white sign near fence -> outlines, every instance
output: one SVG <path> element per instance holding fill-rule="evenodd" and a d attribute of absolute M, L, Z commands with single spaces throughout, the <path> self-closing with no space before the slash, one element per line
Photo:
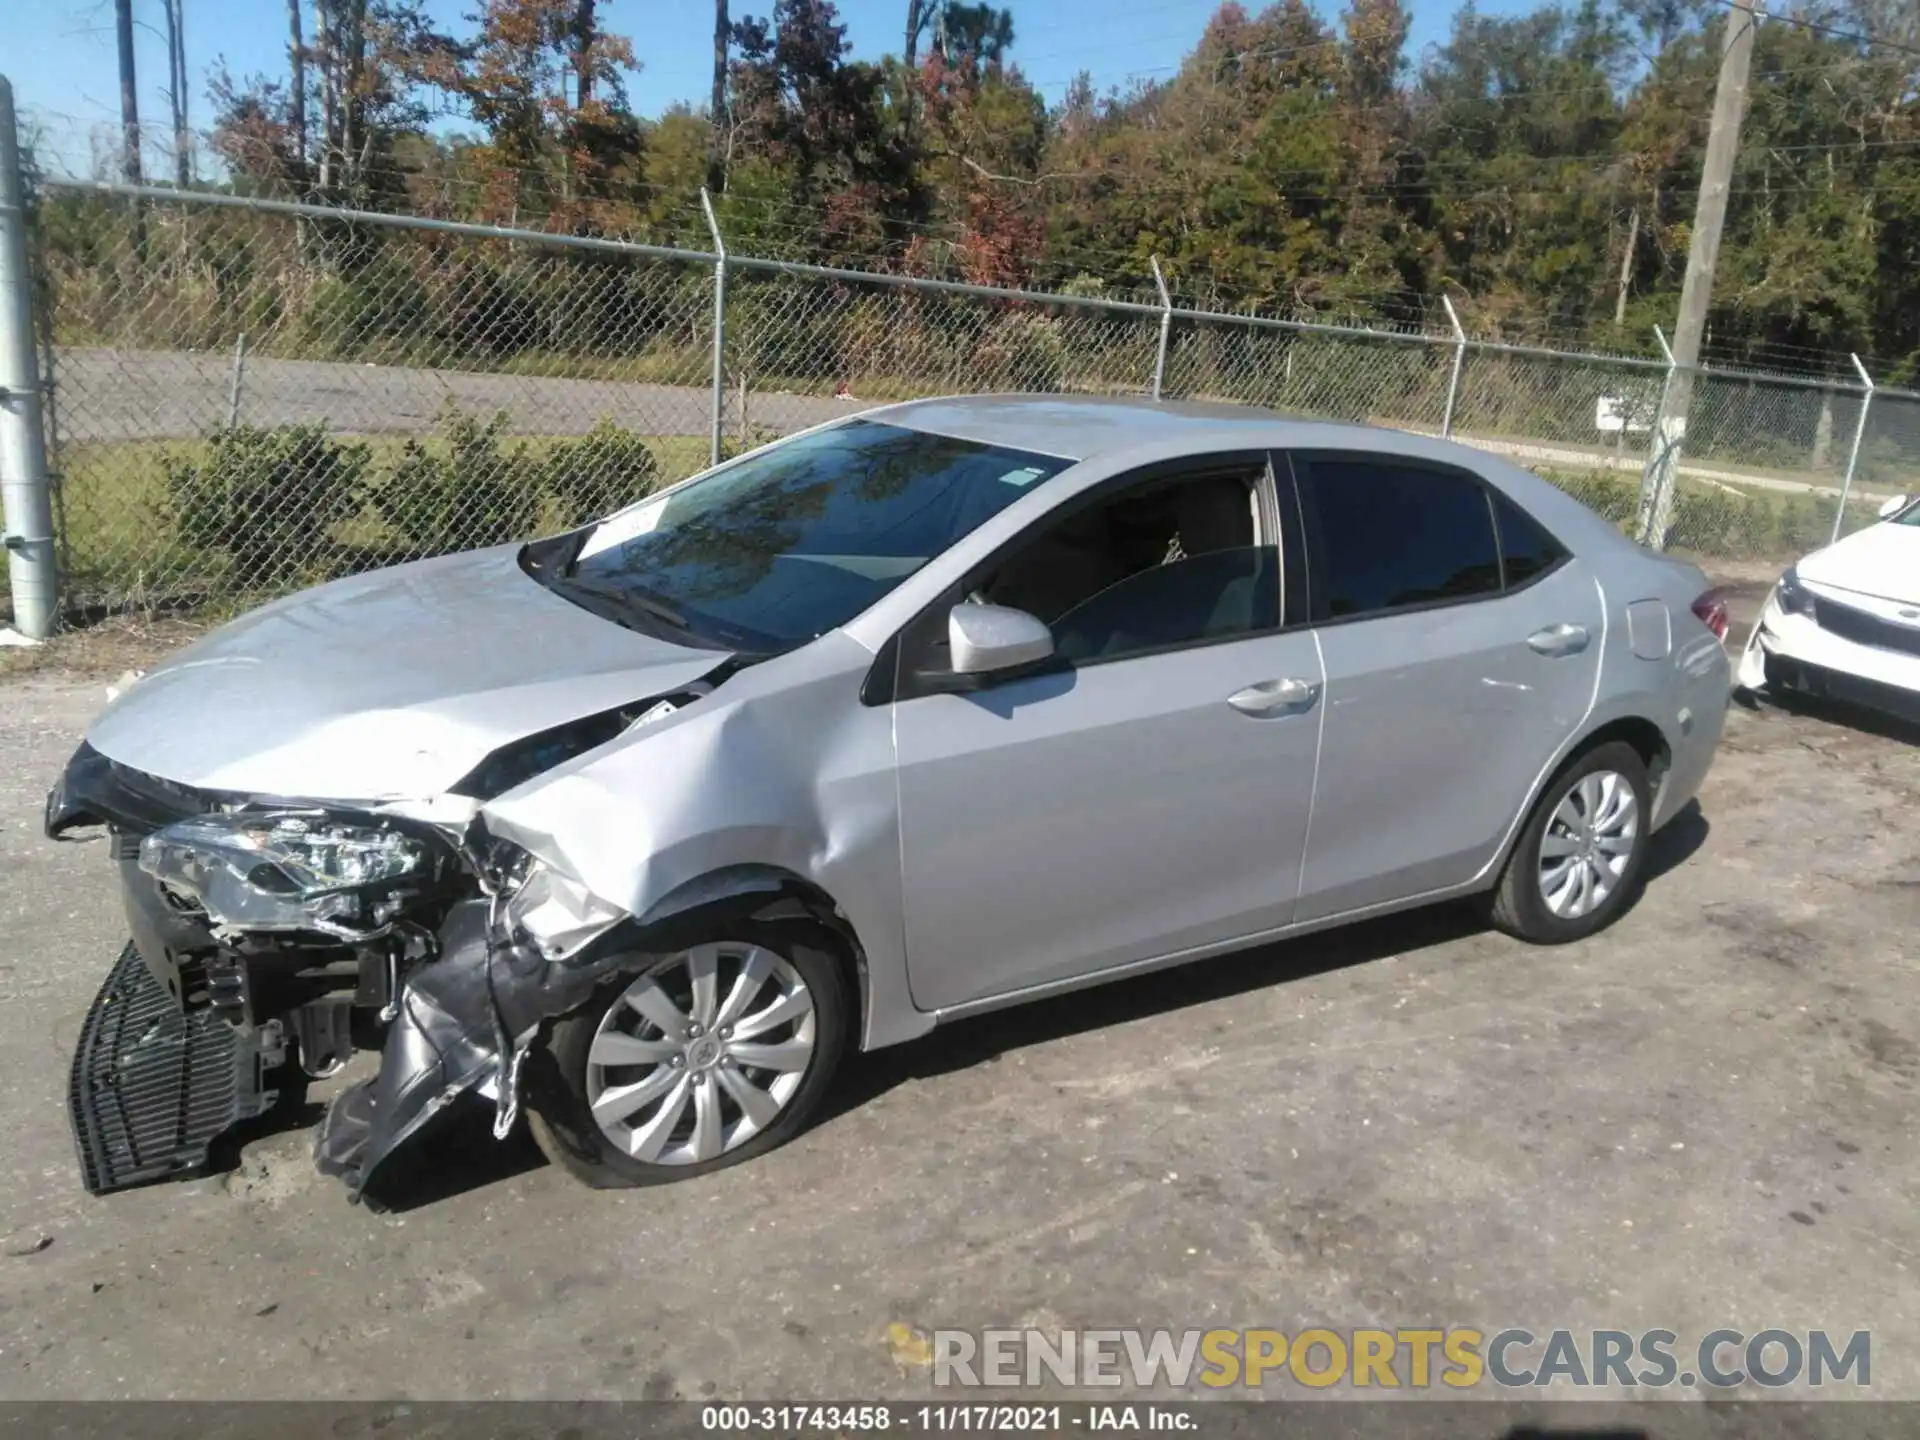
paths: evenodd
<path fill-rule="evenodd" d="M 1611 435 L 1648 433 L 1651 428 L 1651 413 L 1635 400 L 1622 397 L 1603 396 L 1597 400 L 1595 425 L 1601 433 Z"/>

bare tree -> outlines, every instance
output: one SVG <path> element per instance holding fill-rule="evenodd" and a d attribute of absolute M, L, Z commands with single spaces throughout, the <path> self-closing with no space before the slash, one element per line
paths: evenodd
<path fill-rule="evenodd" d="M 1624 327 L 1626 310 L 1640 228 L 1640 212 L 1637 206 L 1631 213 L 1629 226 L 1620 266 L 1614 315 L 1614 324 L 1616 328 Z"/>
<path fill-rule="evenodd" d="M 367 0 L 315 0 L 315 33 L 312 51 L 320 67 L 321 114 L 317 178 L 319 191 L 328 195 L 353 188 L 359 179 L 364 158 L 360 152 L 363 139 L 361 120 L 365 104 L 365 85 Z"/>
<path fill-rule="evenodd" d="M 168 51 L 169 73 L 167 92 L 169 102 L 176 183 L 183 188 L 190 185 L 193 177 L 192 142 L 189 120 L 188 68 L 186 59 L 184 33 L 184 0 L 162 0 Z"/>
<path fill-rule="evenodd" d="M 908 5 L 903 57 L 906 76 L 906 85 L 903 102 L 904 110 L 903 133 L 910 136 L 913 129 L 915 93 L 915 73 L 920 35 L 925 25 L 925 0 L 908 0 Z"/>

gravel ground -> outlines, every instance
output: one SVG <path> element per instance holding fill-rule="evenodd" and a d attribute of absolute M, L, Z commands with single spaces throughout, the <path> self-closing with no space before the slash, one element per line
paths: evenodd
<path fill-rule="evenodd" d="M 102 698 L 101 680 L 42 673 L 0 683 L 0 988 L 10 1045 L 0 1117 L 14 1159 L 0 1176 L 0 1398 L 912 1396 L 930 1383 L 895 1327 L 1441 1325 L 1556 1327 L 1872 1329 L 1874 1393 L 1920 1399 L 1920 1155 L 1913 1113 L 1919 1068 L 1920 756 L 1912 734 L 1845 714 L 1736 709 L 1700 804 L 1661 835 L 1647 895 L 1610 933 L 1559 951 L 1533 950 L 1487 931 L 1457 908 L 1420 912 L 982 1019 L 850 1064 L 833 1116 L 780 1153 L 693 1183 L 624 1195 L 579 1189 L 518 1140 L 495 1146 L 480 1120 L 446 1126 L 402 1211 L 370 1214 L 310 1167 L 304 1128 L 253 1139 L 228 1174 L 92 1200 L 80 1190 L 63 1108 L 68 1054 L 123 929 L 99 844 L 53 845 L 39 835 L 39 801 Z"/>

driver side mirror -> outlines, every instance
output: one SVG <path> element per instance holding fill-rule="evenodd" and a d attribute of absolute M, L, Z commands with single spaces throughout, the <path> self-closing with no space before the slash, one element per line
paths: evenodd
<path fill-rule="evenodd" d="M 1047 659 L 1055 653 L 1051 630 L 1034 615 L 1009 607 L 967 602 L 955 605 L 950 612 L 948 625 L 952 670 L 957 675 L 981 675 L 1011 669 Z"/>
<path fill-rule="evenodd" d="M 1883 519 L 1890 518 L 1901 511 L 1909 502 L 1912 497 L 1903 494 L 1894 497 L 1882 503 L 1878 509 L 1878 516 Z"/>

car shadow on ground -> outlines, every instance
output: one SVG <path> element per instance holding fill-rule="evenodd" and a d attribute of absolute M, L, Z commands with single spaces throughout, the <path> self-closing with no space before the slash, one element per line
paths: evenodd
<path fill-rule="evenodd" d="M 1477 904 L 1457 902 L 1408 911 L 1136 977 L 942 1026 L 918 1041 L 846 1059 L 821 1119 L 822 1125 L 871 1102 L 903 1083 L 963 1070 L 1024 1048 L 1447 943 L 1483 932 L 1489 927 Z M 547 1163 L 522 1122 L 504 1142 L 492 1139 L 492 1105 L 465 1096 L 383 1163 L 371 1193 L 383 1209 L 403 1213 L 520 1176 Z M 1711 828 L 1696 803 L 1690 802 L 1650 843 L 1642 883 L 1655 883 L 1701 848 Z"/>
<path fill-rule="evenodd" d="M 1771 692 L 1762 698 L 1744 690 L 1736 695 L 1735 702 L 1750 712 L 1763 713 L 1770 709 L 1788 715 L 1815 720 L 1910 745 L 1920 746 L 1920 718 L 1911 718 L 1872 709 L 1848 701 L 1788 690 Z M 1916 713 L 1920 717 L 1920 702 L 1916 702 Z"/>
<path fill-rule="evenodd" d="M 1478 903 L 1456 901 L 1393 914 L 1157 971 L 944 1025 L 919 1041 L 849 1058 L 822 1120 L 856 1109 L 903 1083 L 965 1069 L 1027 1047 L 1284 984 L 1394 956 L 1408 954 L 1485 932 L 1490 927 Z M 1651 839 L 1641 884 L 1655 883 L 1702 848 L 1711 828 L 1696 801 L 1691 801 Z"/>

